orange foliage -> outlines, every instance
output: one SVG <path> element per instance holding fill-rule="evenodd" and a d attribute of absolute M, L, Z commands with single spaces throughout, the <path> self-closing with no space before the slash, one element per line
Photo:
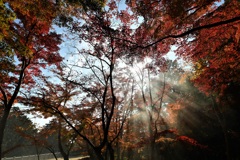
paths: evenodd
<path fill-rule="evenodd" d="M 186 136 L 178 136 L 176 140 L 182 142 L 186 143 L 192 146 L 198 147 L 202 149 L 206 149 L 209 147 L 205 145 L 203 145 L 199 143 L 195 140 Z"/>

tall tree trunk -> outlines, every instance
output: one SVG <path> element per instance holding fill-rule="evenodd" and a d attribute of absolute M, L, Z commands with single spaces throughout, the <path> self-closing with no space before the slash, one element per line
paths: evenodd
<path fill-rule="evenodd" d="M 4 136 L 4 132 L 6 125 L 7 121 L 10 111 L 10 109 L 6 108 L 5 108 L 1 119 L 0 122 L 0 158 L 3 158 L 4 154 L 3 156 L 2 149 L 2 145 Z"/>
<path fill-rule="evenodd" d="M 97 148 L 94 148 L 94 151 L 96 156 L 98 160 L 104 160 L 101 150 Z"/>
<path fill-rule="evenodd" d="M 116 146 L 116 148 L 117 160 L 121 160 L 121 150 L 119 141 L 117 141 Z"/>
<path fill-rule="evenodd" d="M 150 148 L 149 154 L 150 152 L 149 159 L 150 160 L 154 160 L 154 154 L 155 150 L 154 152 L 155 146 L 155 129 L 156 128 L 152 127 L 153 122 L 153 118 L 151 113 L 148 111 L 147 112 L 149 116 L 149 124 L 148 129 L 150 137 L 150 145 L 149 150 Z"/>
<path fill-rule="evenodd" d="M 114 150 L 111 143 L 108 143 L 107 148 L 108 151 L 106 152 L 108 152 L 110 157 L 109 156 L 110 160 L 114 160 L 115 159 L 114 154 Z"/>
<path fill-rule="evenodd" d="M 4 106 L 0 106 L 4 108 L 4 109 L 1 120 L 0 121 L 0 159 L 3 158 L 4 155 L 2 153 L 2 145 L 4 136 L 4 132 L 6 125 L 9 114 L 13 104 L 19 92 L 22 82 L 22 81 L 24 77 L 24 71 L 28 65 L 26 62 L 25 57 L 23 61 L 22 60 L 22 65 L 20 73 L 18 80 L 18 82 L 14 91 L 11 97 L 8 102 L 8 100 L 7 95 L 3 88 L 0 85 L 0 92 L 1 92 L 3 96 L 3 100 Z"/>
<path fill-rule="evenodd" d="M 38 144 L 36 140 L 36 138 L 34 141 L 36 153 L 37 155 L 37 159 L 40 160 L 40 155 L 41 151 L 39 151 Z"/>
<path fill-rule="evenodd" d="M 155 140 L 153 139 L 151 139 L 150 146 L 150 153 L 149 151 L 150 155 L 150 160 L 154 160 L 155 158 Z"/>
<path fill-rule="evenodd" d="M 222 129 L 223 134 L 224 134 L 225 145 L 226 153 L 225 151 L 227 160 L 232 160 L 231 154 L 230 151 L 230 145 L 227 129 L 226 120 L 224 116 L 219 107 L 221 106 L 218 104 L 217 103 L 215 97 L 212 97 L 213 107 L 216 115 L 218 119 L 220 125 Z"/>
<path fill-rule="evenodd" d="M 59 122 L 58 138 L 58 145 L 60 152 L 64 159 L 65 160 L 69 160 L 69 156 L 64 150 L 62 145 L 61 136 L 61 123 Z"/>

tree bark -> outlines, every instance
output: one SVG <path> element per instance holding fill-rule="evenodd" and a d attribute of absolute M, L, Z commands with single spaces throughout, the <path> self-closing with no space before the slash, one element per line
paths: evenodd
<path fill-rule="evenodd" d="M 110 160 L 114 160 L 115 159 L 114 154 L 114 150 L 111 143 L 108 143 L 107 147 L 107 151 L 109 154 L 109 156 Z"/>
<path fill-rule="evenodd" d="M 3 158 L 4 154 L 3 156 L 2 150 L 2 146 L 4 135 L 4 131 L 6 127 L 7 119 L 9 115 L 10 111 L 10 108 L 8 107 L 9 108 L 5 108 L 1 119 L 0 122 L 0 158 Z"/>
<path fill-rule="evenodd" d="M 213 98 L 212 96 L 213 108 L 218 119 L 220 125 L 222 129 L 223 134 L 224 134 L 225 145 L 226 153 L 225 151 L 227 160 L 232 160 L 230 150 L 230 146 L 228 134 L 227 130 L 226 121 L 225 117 L 224 116 L 219 107 L 220 107 L 219 103 L 218 105 L 214 96 Z"/>
<path fill-rule="evenodd" d="M 98 160 L 104 160 L 101 150 L 97 148 L 94 148 L 94 151 Z"/>
<path fill-rule="evenodd" d="M 59 122 L 58 138 L 58 145 L 60 152 L 64 159 L 65 160 L 69 160 L 69 155 L 64 151 L 61 140 L 61 123 Z"/>
<path fill-rule="evenodd" d="M 29 65 L 26 62 L 25 58 L 22 62 L 22 65 L 17 85 L 11 97 L 8 102 L 8 100 L 7 95 L 3 88 L 0 85 L 0 92 L 2 93 L 3 97 L 3 103 L 4 103 L 2 107 L 4 108 L 3 114 L 1 119 L 0 122 L 0 159 L 3 158 L 4 155 L 2 155 L 2 146 L 4 135 L 4 130 L 5 130 L 8 117 L 13 104 L 18 94 L 21 87 L 22 81 L 24 78 L 24 72 L 26 68 Z"/>
<path fill-rule="evenodd" d="M 47 147 L 47 151 L 48 149 L 53 155 L 55 159 L 56 160 L 58 159 L 55 153 L 54 149 L 50 148 L 52 147 Z"/>

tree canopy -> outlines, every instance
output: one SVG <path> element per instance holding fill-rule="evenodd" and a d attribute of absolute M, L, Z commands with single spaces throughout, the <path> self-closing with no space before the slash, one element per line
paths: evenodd
<path fill-rule="evenodd" d="M 23 106 L 20 110 L 29 113 L 46 118 L 54 118 L 50 123 L 32 137 L 27 134 L 28 129 L 21 131 L 32 144 L 47 148 L 55 156 L 56 150 L 60 151 L 65 160 L 68 160 L 71 151 L 78 150 L 85 155 L 89 155 L 91 159 L 105 160 L 124 159 L 188 159 L 187 154 L 191 153 L 189 159 L 238 159 L 240 156 L 237 150 L 240 140 L 240 111 L 239 104 L 240 88 L 239 84 L 240 18 L 240 0 L 125 0 L 27 0 L 23 1 L 13 0 L 0 0 L 0 130 L 0 146 L 10 134 L 8 130 L 7 120 L 14 113 L 13 106 L 17 104 Z M 173 61 L 168 53 L 174 53 L 177 58 Z M 4 155 L 0 147 L 0 158 Z M 51 142 L 55 137 L 57 144 Z"/>

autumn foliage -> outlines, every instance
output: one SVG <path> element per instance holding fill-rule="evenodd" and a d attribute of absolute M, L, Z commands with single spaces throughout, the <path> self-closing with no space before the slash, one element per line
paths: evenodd
<path fill-rule="evenodd" d="M 31 88 L 35 85 L 35 77 L 41 77 L 42 70 L 48 66 L 54 64 L 59 69 L 59 64 L 62 59 L 58 52 L 59 48 L 58 45 L 61 43 L 60 36 L 53 32 L 51 32 L 51 25 L 52 21 L 55 17 L 55 6 L 49 1 L 14 1 L 0 1 L 1 8 L 3 8 L 1 16 L 10 18 L 2 18 L 7 21 L 4 22 L 1 28 L 1 37 L 0 41 L 1 45 L 0 64 L 0 78 L 1 82 L 0 87 L 0 94 L 2 110 L 0 124 L 1 128 L 0 137 L 0 144 L 2 144 L 3 134 L 7 119 L 13 104 L 19 100 L 18 96 L 20 91 L 23 92 Z M 39 13 L 39 9 L 44 11 L 40 12 Z"/>
<path fill-rule="evenodd" d="M 41 147 L 48 147 L 49 151 L 55 154 L 55 148 L 58 148 L 65 160 L 67 160 L 73 148 L 83 150 L 93 159 L 103 160 L 139 159 L 203 159 L 238 159 L 240 156 L 237 150 L 239 146 L 240 120 L 239 98 L 240 88 L 239 82 L 240 20 L 240 2 L 236 0 L 227 0 L 223 1 L 215 0 L 133 0 L 124 1 L 116 0 L 36 0 L 32 1 L 6 0 L 0 0 L 0 116 L 0 144 L 3 144 L 4 130 L 13 105 L 21 104 L 28 114 L 44 118 L 53 118 L 54 120 L 40 131 L 38 136 L 33 137 L 22 132 L 30 141 L 39 143 Z M 169 61 L 168 53 L 174 50 L 177 59 Z M 51 136 L 57 138 L 59 145 L 49 145 Z"/>

